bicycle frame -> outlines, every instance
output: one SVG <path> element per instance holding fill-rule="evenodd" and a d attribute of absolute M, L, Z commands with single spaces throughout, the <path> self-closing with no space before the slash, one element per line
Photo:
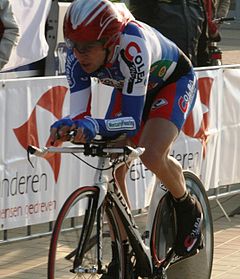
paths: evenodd
<path fill-rule="evenodd" d="M 127 233 L 129 240 L 134 251 L 136 255 L 137 264 L 138 268 L 139 276 L 143 277 L 147 277 L 151 274 L 157 273 L 164 270 L 169 266 L 171 261 L 175 255 L 172 248 L 168 253 L 163 261 L 157 264 L 153 263 L 151 251 L 150 246 L 150 241 L 152 237 L 152 229 L 154 224 L 155 218 L 155 214 L 160 201 L 166 194 L 168 192 L 160 182 L 159 180 L 156 180 L 152 197 L 151 199 L 145 232 L 149 232 L 147 237 L 143 240 L 142 236 L 139 231 L 132 214 L 119 188 L 115 186 L 115 180 L 107 181 L 103 179 L 102 171 L 98 171 L 96 174 L 96 185 L 100 188 L 100 193 L 99 206 L 101 206 L 100 202 L 105 199 L 107 193 L 107 200 L 114 203 L 116 207 L 117 211 L 121 218 L 119 223 L 123 224 L 124 228 Z M 106 166 L 107 160 L 104 158 L 99 158 L 99 167 L 106 168 L 108 164 Z M 116 166 L 116 170 L 120 165 Z M 106 194 L 106 186 L 108 190 Z"/>
<path fill-rule="evenodd" d="M 114 168 L 111 168 L 110 157 L 100 156 L 98 162 L 98 167 L 97 165 L 93 186 L 99 187 L 99 193 L 97 205 L 97 228 L 99 228 L 99 236 L 101 233 L 102 205 L 103 207 L 106 202 L 107 206 L 113 203 L 120 218 L 117 222 L 119 226 L 123 225 L 124 229 L 127 234 L 130 243 L 135 253 L 136 263 L 138 271 L 138 275 L 142 277 L 149 277 L 150 275 L 157 274 L 164 271 L 167 268 L 175 254 L 171 249 L 164 260 L 156 266 L 152 259 L 150 244 L 152 229 L 154 222 L 155 213 L 160 200 L 167 192 L 163 187 L 157 187 L 158 183 L 156 183 L 148 216 L 149 216 L 147 223 L 147 231 L 149 231 L 149 238 L 144 240 L 147 242 L 145 244 L 143 240 L 130 209 L 122 194 L 120 189 L 116 186 L 114 174 L 117 169 L 127 161 L 121 160 L 114 164 Z M 47 153 L 86 153 L 85 147 L 71 146 L 73 147 L 52 147 L 40 149 L 35 147 L 30 147 L 29 153 L 42 157 Z M 143 151 L 140 152 L 135 149 L 131 149 L 132 155 L 128 157 L 130 162 L 140 156 Z M 101 243 L 98 243 L 98 270 L 101 270 L 101 261 L 102 247 Z M 109 148 L 105 147 L 101 152 L 120 153 L 119 148 Z M 97 151 L 91 151 L 91 154 L 97 155 Z M 99 238 L 97 242 L 101 242 Z M 111 170 L 113 173 L 109 174 Z"/>
<path fill-rule="evenodd" d="M 116 209 L 121 219 L 119 223 L 123 224 L 129 238 L 131 244 L 137 256 L 137 261 L 139 265 L 143 269 L 140 272 L 142 276 L 149 276 L 149 274 L 153 274 L 153 269 L 151 253 L 150 248 L 143 243 L 142 237 L 135 222 L 134 218 L 122 194 L 120 189 L 115 185 L 115 179 L 109 180 L 110 175 L 101 170 L 108 168 L 110 165 L 109 158 L 99 157 L 98 165 L 94 180 L 95 182 L 93 185 L 97 186 L 99 189 L 98 212 L 100 212 L 104 200 L 106 199 L 107 203 L 112 202 L 116 207 Z M 116 165 L 115 170 L 122 165 Z M 100 255 L 102 251 L 98 251 L 98 255 Z M 101 245 L 98 245 L 99 249 L 101 249 Z"/>

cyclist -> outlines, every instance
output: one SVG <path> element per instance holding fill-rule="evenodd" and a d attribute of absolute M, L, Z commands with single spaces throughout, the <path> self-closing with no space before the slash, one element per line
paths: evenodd
<path fill-rule="evenodd" d="M 146 167 L 152 171 L 164 184 L 172 194 L 177 216 L 177 240 L 175 246 L 175 252 L 180 256 L 189 254 L 198 248 L 201 240 L 202 211 L 197 200 L 189 194 L 186 188 L 181 165 L 169 153 L 170 149 L 194 104 L 197 92 L 197 80 L 190 61 L 175 44 L 167 39 L 158 31 L 143 23 L 135 20 L 127 8 L 123 5 L 116 6 L 107 0 L 75 0 L 68 9 L 64 21 L 64 35 L 68 48 L 66 64 L 66 73 L 70 88 L 70 116 L 56 121 L 51 127 L 50 137 L 52 144 L 56 144 L 57 140 L 64 141 L 69 139 L 68 133 L 71 129 L 77 131 L 73 142 L 80 143 L 90 142 L 98 134 L 106 137 L 110 137 L 125 133 L 130 141 L 146 148 L 141 158 Z M 108 110 L 104 119 L 96 119 L 92 117 L 90 112 L 91 92 L 91 77 L 97 77 L 103 84 L 110 85 L 114 88 Z M 121 169 L 118 174 L 118 182 L 126 197 L 125 170 Z"/>
<path fill-rule="evenodd" d="M 141 21 L 143 21 L 160 31 L 165 36 L 175 43 L 189 58 L 194 66 L 198 66 L 197 56 L 198 48 L 198 42 L 202 32 L 204 32 L 203 25 L 205 16 L 203 0 L 193 0 L 189 1 L 175 0 L 150 0 L 146 1 L 130 0 L 130 6 L 135 17 Z M 178 32 L 175 31 L 177 27 Z"/>
<path fill-rule="evenodd" d="M 218 23 L 214 22 L 214 18 L 215 19 L 223 17 L 226 17 L 228 13 L 230 5 L 230 0 L 205 0 L 205 6 L 207 18 L 209 33 L 210 40 L 218 42 L 221 41 L 221 37 Z"/>

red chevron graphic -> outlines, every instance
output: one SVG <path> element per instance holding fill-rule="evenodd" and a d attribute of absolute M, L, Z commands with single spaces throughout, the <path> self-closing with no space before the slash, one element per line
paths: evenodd
<path fill-rule="evenodd" d="M 39 106 L 43 108 L 51 113 L 58 119 L 62 118 L 62 113 L 64 100 L 68 89 L 62 85 L 53 87 L 43 94 L 37 103 L 30 116 L 24 124 L 19 127 L 14 129 L 14 132 L 19 142 L 23 147 L 23 148 L 27 150 L 28 145 L 34 145 L 39 147 L 39 140 L 37 128 L 37 124 L 36 107 Z M 51 155 L 45 157 L 52 169 L 54 174 L 55 181 L 56 183 L 58 178 L 61 162 L 61 154 L 55 154 Z M 45 146 L 49 146 L 50 142 L 49 137 L 45 145 Z"/>
<path fill-rule="evenodd" d="M 190 137 L 198 139 L 202 142 L 203 148 L 203 155 L 205 159 L 206 152 L 206 148 L 208 136 L 208 133 L 207 133 L 209 125 L 209 106 L 210 98 L 212 90 L 212 85 L 214 80 L 215 79 L 207 77 L 203 77 L 205 78 L 200 78 L 198 79 L 198 83 L 200 98 L 201 103 L 207 110 L 202 112 L 202 120 L 199 128 L 196 132 L 196 129 L 194 121 L 194 117 L 193 115 L 194 111 L 191 112 L 186 121 L 183 128 L 183 132 Z"/>

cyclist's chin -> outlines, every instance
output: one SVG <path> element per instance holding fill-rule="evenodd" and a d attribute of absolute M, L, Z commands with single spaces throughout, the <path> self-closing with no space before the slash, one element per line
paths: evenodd
<path fill-rule="evenodd" d="M 90 64 L 82 64 L 82 68 L 85 72 L 90 74 L 91 73 L 95 72 L 98 68 L 97 69 L 96 65 Z"/>

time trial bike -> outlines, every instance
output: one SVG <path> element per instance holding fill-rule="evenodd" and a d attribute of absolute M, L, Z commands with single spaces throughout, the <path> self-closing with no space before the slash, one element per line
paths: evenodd
<path fill-rule="evenodd" d="M 192 172 L 184 171 L 187 188 L 200 201 L 203 211 L 203 244 L 195 253 L 186 257 L 178 257 L 173 250 L 176 237 L 176 218 L 171 195 L 160 182 L 156 180 L 151 202 L 149 206 L 145 231 L 141 233 L 133 215 L 119 188 L 115 179 L 115 171 L 123 164 L 127 164 L 131 161 L 138 158 L 144 151 L 143 147 L 133 148 L 128 146 L 120 147 L 113 146 L 112 141 L 94 141 L 90 144 L 39 148 L 30 145 L 27 152 L 42 157 L 49 153 L 70 153 L 82 160 L 84 156 L 94 156 L 98 158 L 98 163 L 95 169 L 95 177 L 93 185 L 81 186 L 67 198 L 58 215 L 51 238 L 48 261 L 48 279 L 75 278 L 100 278 L 107 270 L 108 265 L 113 256 L 117 264 L 115 279 L 155 278 L 164 279 L 190 278 L 199 279 L 210 279 L 213 259 L 213 226 L 211 212 L 206 192 L 199 178 Z M 111 256 L 111 242 L 113 238 L 116 245 L 116 252 Z M 127 254 L 124 248 L 126 241 L 126 234 L 129 248 Z"/>

